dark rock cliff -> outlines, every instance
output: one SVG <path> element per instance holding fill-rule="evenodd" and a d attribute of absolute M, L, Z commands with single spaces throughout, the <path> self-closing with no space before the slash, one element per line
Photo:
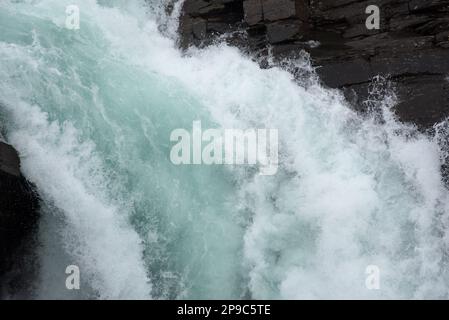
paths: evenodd
<path fill-rule="evenodd" d="M 26 253 L 28 248 L 32 242 L 31 239 L 37 227 L 38 211 L 39 201 L 33 187 L 22 175 L 20 171 L 20 161 L 17 152 L 12 146 L 0 141 L 0 297 L 14 289 L 15 283 L 21 284 L 23 279 L 32 267 L 28 262 L 23 262 L 23 257 Z"/>
<path fill-rule="evenodd" d="M 302 50 L 309 52 L 320 77 L 327 86 L 342 89 L 349 101 L 358 109 L 365 109 L 363 102 L 368 95 L 368 88 L 374 76 L 381 75 L 390 79 L 400 100 L 395 110 L 401 120 L 414 123 L 424 130 L 446 118 L 449 114 L 449 0 L 371 0 L 367 1 L 343 0 L 186 0 L 182 11 L 180 27 L 181 47 L 206 45 L 219 35 L 226 34 L 229 42 L 258 57 L 266 55 L 269 46 L 274 56 L 279 58 L 297 55 Z M 377 5 L 380 10 L 380 29 L 368 30 L 364 23 L 370 15 L 365 12 L 369 5 Z"/>

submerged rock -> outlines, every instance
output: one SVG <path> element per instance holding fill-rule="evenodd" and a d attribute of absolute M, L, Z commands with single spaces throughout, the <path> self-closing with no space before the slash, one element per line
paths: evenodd
<path fill-rule="evenodd" d="M 180 26 L 181 46 L 185 48 L 190 45 L 208 45 L 219 35 L 229 33 L 229 42 L 258 57 L 267 55 L 267 48 L 271 47 L 275 58 L 294 57 L 303 49 L 310 53 L 313 62 L 324 84 L 332 88 L 340 88 L 359 111 L 364 109 L 363 102 L 368 95 L 368 89 L 374 77 L 380 75 L 390 79 L 400 100 L 395 110 L 401 120 L 417 124 L 420 128 L 425 129 L 445 119 L 449 114 L 449 82 L 446 78 L 449 74 L 449 0 L 416 1 L 410 0 L 377 0 L 373 1 L 331 0 L 310 1 L 306 0 L 185 0 Z M 368 30 L 365 24 L 367 18 L 366 9 L 369 5 L 377 5 L 380 10 L 380 29 Z M 309 46 L 310 41 L 318 42 L 320 46 Z M 242 32 L 233 31 L 245 31 L 246 36 L 241 36 Z"/>

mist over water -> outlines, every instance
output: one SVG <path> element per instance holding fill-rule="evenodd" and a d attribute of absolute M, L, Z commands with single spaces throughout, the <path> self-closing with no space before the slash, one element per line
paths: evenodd
<path fill-rule="evenodd" d="M 363 118 L 350 110 L 338 92 L 324 89 L 313 78 L 299 86 L 290 73 L 277 67 L 265 70 L 236 49 L 220 44 L 201 50 L 192 48 L 184 55 L 176 46 L 176 17 L 165 17 L 162 1 L 39 0 L 39 1 L 0 1 L 0 84 L 1 124 L 4 136 L 20 151 L 24 175 L 35 184 L 42 198 L 42 217 L 39 229 L 39 274 L 29 298 L 205 299 L 210 298 L 305 299 L 316 298 L 448 298 L 449 284 L 447 220 L 449 210 L 448 193 L 439 168 L 446 153 L 444 124 L 440 124 L 437 136 L 419 134 L 414 128 L 398 123 L 389 109 L 396 103 L 392 93 L 374 102 L 377 112 Z M 252 167 L 206 166 L 174 166 L 170 161 L 170 133 L 177 128 L 190 129 L 197 119 L 207 128 L 275 128 L 279 130 L 279 170 L 275 176 L 260 176 Z M 65 287 L 65 267 L 78 264 L 81 272 L 81 291 L 68 291 Z M 81 26 L 78 31 L 65 29 L 65 7 L 74 4 L 80 7 Z M 378 266 L 381 273 L 380 290 L 367 290 L 365 269 L 371 265 Z"/>

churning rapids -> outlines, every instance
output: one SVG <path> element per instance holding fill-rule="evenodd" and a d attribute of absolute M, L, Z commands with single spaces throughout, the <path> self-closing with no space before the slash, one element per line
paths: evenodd
<path fill-rule="evenodd" d="M 0 4 L 0 86 L 1 122 L 4 135 L 20 151 L 24 175 L 36 185 L 42 199 L 42 216 L 39 227 L 39 274 L 34 278 L 29 298 L 176 299 L 236 298 L 278 299 L 315 298 L 449 298 L 448 222 L 449 198 L 439 166 L 446 156 L 446 124 L 437 125 L 434 135 L 424 135 L 396 121 L 390 110 L 395 96 L 387 94 L 373 103 L 378 111 L 362 118 L 347 107 L 338 92 L 327 90 L 311 79 L 299 85 L 290 73 L 278 67 L 264 70 L 236 49 L 222 44 L 183 53 L 176 46 L 177 4 L 172 17 L 165 17 L 161 1 L 29 0 L 2 0 Z M 177 128 L 188 128 L 197 120 L 212 128 L 277 128 L 279 132 L 279 170 L 275 176 L 260 176 L 254 168 L 221 166 L 175 166 L 170 161 L 170 132 Z M 68 291 L 65 287 L 66 265 L 78 265 L 81 273 L 81 291 Z M 66 7 L 74 4 L 80 8 L 80 30 L 65 29 Z M 367 290 L 365 269 L 371 265 L 379 266 L 380 290 Z"/>

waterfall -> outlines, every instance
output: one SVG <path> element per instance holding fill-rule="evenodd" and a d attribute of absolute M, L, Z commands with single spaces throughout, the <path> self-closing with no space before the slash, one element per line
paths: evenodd
<path fill-rule="evenodd" d="M 270 299 L 349 298 L 447 298 L 449 285 L 447 222 L 449 207 L 448 195 L 440 170 L 443 151 L 439 138 L 420 133 L 412 126 L 399 123 L 391 110 L 395 102 L 394 94 L 386 94 L 377 102 L 376 114 L 361 116 L 351 110 L 339 92 L 324 88 L 314 79 L 298 83 L 288 71 L 278 67 L 264 69 L 237 49 L 221 43 L 202 49 L 179 50 L 176 43 L 176 17 L 165 17 L 161 1 L 29 0 L 17 1 L 0 1 L 0 90 L 1 120 L 6 138 L 20 151 L 23 173 L 36 187 L 42 199 L 42 217 L 39 228 L 39 275 L 29 294 L 31 298 L 169 299 L 246 298 Z M 201 121 L 203 127 L 226 129 L 271 128 L 279 130 L 279 169 L 275 176 L 262 176 L 251 166 L 203 165 L 175 165 L 170 161 L 171 131 L 181 128 L 191 128 L 194 121 Z M 66 290 L 66 269 L 70 265 L 78 265 L 81 276 L 81 290 Z M 80 24 L 78 31 L 66 27 L 66 7 L 73 4 L 79 8 Z M 380 290 L 368 290 L 365 282 L 370 265 L 380 270 Z M 297 61 L 305 69 L 307 61 Z"/>

